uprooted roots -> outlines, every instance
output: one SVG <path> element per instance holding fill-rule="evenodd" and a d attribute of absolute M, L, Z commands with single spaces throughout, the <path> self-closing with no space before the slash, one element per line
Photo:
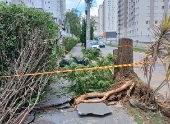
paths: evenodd
<path fill-rule="evenodd" d="M 110 96 L 118 93 L 122 91 L 127 90 L 127 95 L 130 96 L 130 93 L 133 88 L 135 85 L 135 83 L 130 80 L 130 81 L 125 82 L 122 86 L 116 89 L 106 92 L 98 93 L 100 92 L 94 92 L 83 95 L 82 95 L 79 97 L 75 99 L 75 104 L 84 103 L 94 103 L 103 102 Z M 91 98 L 101 98 L 99 99 L 89 99 Z"/>

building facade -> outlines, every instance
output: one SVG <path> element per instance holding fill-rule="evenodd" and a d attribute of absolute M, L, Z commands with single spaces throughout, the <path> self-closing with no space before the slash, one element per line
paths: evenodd
<path fill-rule="evenodd" d="M 153 38 L 151 34 L 151 26 L 156 25 L 160 22 L 163 17 L 165 12 L 169 14 L 167 15 L 170 15 L 170 1 L 168 0 L 127 0 L 118 0 L 118 33 L 118 38 L 126 37 L 129 38 L 134 39 L 132 40 L 137 41 L 148 42 L 153 41 Z M 125 13 L 122 15 L 123 11 Z M 124 10 L 121 9 L 124 8 Z M 127 15 L 127 16 L 125 15 L 126 13 Z M 126 26 L 127 23 L 127 28 Z M 126 6 L 126 10 L 125 8 Z"/>
<path fill-rule="evenodd" d="M 102 5 L 99 6 L 98 13 L 99 18 L 98 19 L 98 34 L 101 36 L 103 36 L 104 32 L 116 32 L 117 28 L 117 0 L 104 0 Z"/>
<path fill-rule="evenodd" d="M 117 3 L 116 0 L 104 0 L 103 3 L 103 16 L 104 20 L 103 25 L 103 30 L 106 32 L 116 31 L 117 30 L 116 26 L 117 28 L 117 9 L 116 11 L 117 7 Z"/>
<path fill-rule="evenodd" d="M 127 37 L 127 13 L 128 15 L 127 10 L 128 10 L 127 5 L 128 1 L 126 0 L 118 0 L 118 7 L 117 12 L 118 16 L 117 27 L 117 36 L 118 38 L 123 37 Z"/>
<path fill-rule="evenodd" d="M 103 14 L 103 5 L 100 5 L 98 11 L 98 34 L 99 36 L 103 36 L 103 19 L 104 21 Z"/>
<path fill-rule="evenodd" d="M 0 0 L 0 2 L 2 1 L 8 4 L 12 3 L 15 4 L 22 4 L 28 7 L 31 7 L 39 9 L 43 9 L 44 11 L 52 13 L 53 16 L 56 22 L 61 24 L 63 21 L 65 17 L 66 9 L 66 0 Z"/>

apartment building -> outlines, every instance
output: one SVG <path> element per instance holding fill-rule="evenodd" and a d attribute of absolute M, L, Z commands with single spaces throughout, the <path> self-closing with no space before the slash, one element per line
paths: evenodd
<path fill-rule="evenodd" d="M 103 36 L 103 33 L 106 32 L 116 32 L 117 28 L 117 0 L 104 0 L 102 5 L 99 6 L 98 13 L 98 34 L 101 36 Z"/>
<path fill-rule="evenodd" d="M 128 13 L 127 12 L 128 8 L 127 10 L 127 5 L 128 1 L 126 0 L 118 0 L 118 8 L 117 13 L 118 11 L 117 15 L 118 13 L 117 29 L 117 34 L 118 38 L 123 37 L 127 37 L 127 15 Z"/>
<path fill-rule="evenodd" d="M 103 30 L 104 32 L 103 27 L 103 19 L 104 21 L 103 14 L 103 5 L 100 5 L 98 11 L 98 35 L 101 36 L 103 35 Z"/>
<path fill-rule="evenodd" d="M 54 17 L 56 22 L 58 23 L 62 23 L 62 22 L 64 19 L 66 11 L 66 1 L 64 0 L 44 0 L 43 9 L 47 12 L 48 12 L 52 13 Z"/>
<path fill-rule="evenodd" d="M 66 0 L 60 0 L 60 8 L 61 16 L 61 20 L 64 20 L 66 12 Z"/>
<path fill-rule="evenodd" d="M 103 22 L 104 20 L 103 25 L 103 30 L 106 32 L 116 31 L 117 30 L 116 26 L 117 28 L 117 0 L 104 0 L 103 3 L 103 20 L 104 18 Z"/>
<path fill-rule="evenodd" d="M 160 22 L 163 17 L 165 12 L 169 14 L 170 16 L 170 0 L 126 0 L 118 0 L 118 33 L 118 38 L 127 37 L 132 39 L 135 41 L 137 41 L 148 42 L 153 40 L 153 38 L 151 34 L 151 28 L 149 28 L 153 25 L 157 25 Z M 126 18 L 125 14 L 122 14 L 123 12 L 127 12 L 127 16 Z M 122 21 L 125 25 L 127 23 L 127 27 L 124 25 L 122 25 Z M 127 6 L 126 9 L 122 10 L 121 8 L 125 8 L 125 6 Z"/>
<path fill-rule="evenodd" d="M 12 3 L 15 4 L 22 4 L 28 7 L 31 7 L 39 9 L 43 9 L 44 11 L 52 13 L 52 14 L 54 18 L 57 23 L 62 23 L 64 19 L 66 11 L 66 0 L 0 0 L 0 2 L 2 1 L 8 4 Z"/>

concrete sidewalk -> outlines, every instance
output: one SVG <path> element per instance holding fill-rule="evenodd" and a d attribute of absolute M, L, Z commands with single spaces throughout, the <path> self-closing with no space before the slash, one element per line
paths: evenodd
<path fill-rule="evenodd" d="M 134 122 L 133 118 L 127 114 L 121 105 L 106 106 L 101 108 L 99 105 L 101 103 L 93 103 L 93 105 L 86 105 L 91 103 L 87 103 L 82 107 L 78 106 L 79 109 L 81 108 L 81 110 L 78 110 L 72 108 L 66 107 L 68 108 L 59 108 L 61 109 L 56 108 L 52 110 L 49 110 L 36 112 L 35 117 L 35 121 L 31 124 L 136 124 L 138 123 Z M 52 104 L 56 103 L 59 104 L 58 101 L 63 102 L 63 99 L 67 99 L 65 101 L 68 99 L 62 96 L 59 97 L 58 94 L 60 94 L 63 92 L 63 88 L 60 86 L 66 86 L 70 84 L 70 83 L 66 81 L 66 82 L 59 81 L 58 83 L 50 85 L 49 93 L 50 93 L 47 98 L 46 103 L 49 107 L 49 101 L 51 105 Z M 81 44 L 78 44 L 71 50 L 70 54 L 68 54 L 67 53 L 66 58 L 70 58 L 71 53 L 72 55 L 73 56 L 81 56 L 83 55 L 81 51 Z M 80 112 L 82 109 L 86 111 L 88 113 L 89 111 L 89 114 L 85 115 L 81 115 Z M 96 111 L 100 113 L 98 116 L 96 113 Z M 106 112 L 106 114 L 100 114 L 103 113 Z M 103 104 L 102 106 L 106 104 L 102 103 Z M 108 112 L 109 110 L 109 114 Z"/>
<path fill-rule="evenodd" d="M 156 64 L 151 80 L 151 87 L 154 89 L 156 89 L 161 83 L 165 78 L 165 73 L 163 65 L 160 61 L 159 63 Z M 134 69 L 135 73 L 137 74 L 140 79 L 146 83 L 148 82 L 146 76 L 145 78 L 144 73 L 142 69 L 142 65 L 138 66 L 135 66 Z M 168 97 L 169 93 L 170 95 L 168 84 L 167 84 L 161 88 L 158 92 L 159 93 L 165 97 Z M 134 52 L 134 62 L 138 62 L 142 61 L 142 59 L 145 55 L 144 53 L 140 53 Z"/>

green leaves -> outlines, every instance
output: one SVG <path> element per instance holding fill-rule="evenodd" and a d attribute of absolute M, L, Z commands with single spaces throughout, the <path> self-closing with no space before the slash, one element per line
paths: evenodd
<path fill-rule="evenodd" d="M 109 86 L 109 85 L 113 83 L 112 72 L 112 70 L 110 69 L 101 69 L 97 70 L 92 70 L 88 71 L 88 70 L 73 72 L 65 73 L 64 77 L 62 74 L 63 79 L 64 78 L 67 78 L 71 83 L 71 85 L 69 89 L 69 92 L 71 92 L 71 94 L 77 96 L 93 91 L 106 91 Z M 67 70 L 71 69 L 72 70 L 81 68 L 96 67 L 106 65 L 112 65 L 115 59 L 113 55 L 109 54 L 105 57 L 101 56 L 100 52 L 96 50 L 97 51 L 90 50 L 86 50 L 84 56 L 87 57 L 85 58 L 90 60 L 89 63 L 90 64 L 86 66 L 72 62 L 70 66 L 66 66 L 62 69 Z"/>
<path fill-rule="evenodd" d="M 69 22 L 70 30 L 71 34 L 73 34 L 77 37 L 80 37 L 81 31 L 81 24 L 80 23 L 81 19 L 79 11 L 75 9 L 74 8 L 71 12 L 67 12 L 66 15 L 65 20 L 64 21 L 66 26 Z"/>
<path fill-rule="evenodd" d="M 77 44 L 77 40 L 72 37 L 63 37 L 62 41 L 63 39 L 63 45 L 65 46 L 65 50 L 69 51 Z"/>
<path fill-rule="evenodd" d="M 49 56 L 47 57 L 56 58 L 56 55 L 57 57 L 60 50 L 60 49 L 55 48 L 53 47 L 58 47 L 57 45 L 57 41 L 50 42 L 49 39 L 56 39 L 57 37 L 57 26 L 51 14 L 38 9 L 30 8 L 25 7 L 27 6 L 13 4 L 7 5 L 6 4 L 1 2 L 0 5 L 0 17 L 1 15 L 0 22 L 0 53 L 1 57 L 0 62 L 0 72 L 5 73 L 3 72 L 8 71 L 8 67 L 15 61 L 13 60 L 17 60 L 21 51 L 25 48 L 26 44 L 32 40 L 40 40 L 38 39 L 31 39 L 31 35 L 32 36 L 36 37 L 34 33 L 35 29 L 38 34 L 40 38 L 40 39 L 44 40 L 48 47 Z M 51 67 L 48 69 L 52 69 Z M 49 65 L 53 65 L 54 67 L 54 64 Z M 56 62 L 55 65 L 56 67 Z"/>

